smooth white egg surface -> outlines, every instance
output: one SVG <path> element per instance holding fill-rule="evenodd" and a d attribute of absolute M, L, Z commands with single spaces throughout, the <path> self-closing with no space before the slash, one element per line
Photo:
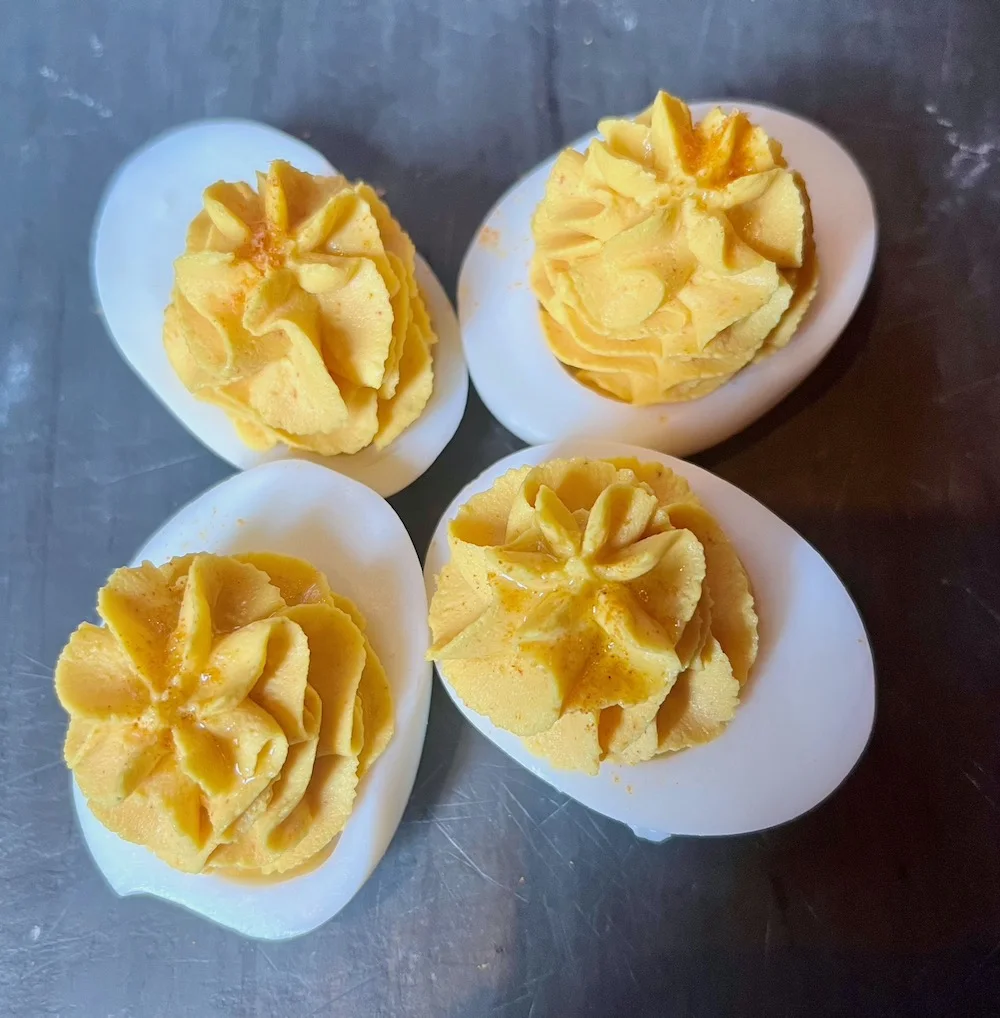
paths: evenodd
<path fill-rule="evenodd" d="M 782 144 L 789 166 L 802 174 L 809 191 L 820 270 L 819 290 L 804 321 L 788 346 L 761 362 L 749 366 L 711 395 L 686 403 L 634 407 L 600 395 L 576 381 L 548 349 L 540 323 L 537 303 L 530 286 L 527 269 L 534 249 L 530 221 L 543 195 L 556 155 L 546 160 L 513 186 L 490 211 L 466 254 L 459 277 L 458 308 L 467 362 L 476 390 L 495 417 L 524 441 L 537 444 L 575 436 L 623 440 L 683 457 L 711 446 L 742 430 L 779 402 L 815 368 L 848 323 L 862 297 L 874 263 L 877 235 L 874 201 L 866 181 L 852 156 L 827 131 L 791 113 L 751 102 L 715 101 L 691 104 L 692 116 L 699 121 L 715 106 L 739 108 Z M 598 134 L 592 131 L 570 146 L 582 151 Z"/>
<path fill-rule="evenodd" d="M 159 564 L 175 556 L 200 551 L 228 554 L 251 551 L 272 551 L 304 558 L 326 573 L 333 590 L 350 598 L 365 616 L 369 638 L 386 671 L 392 691 L 395 731 L 387 748 L 360 782 L 353 812 L 330 857 L 312 871 L 281 882 L 256 884 L 175 871 L 144 847 L 126 842 L 100 824 L 73 782 L 75 809 L 92 856 L 114 890 L 120 895 L 151 894 L 176 903 L 249 937 L 283 939 L 309 932 L 339 912 L 359 890 L 382 857 L 398 825 L 413 784 L 423 746 L 430 700 L 431 670 L 424 657 L 428 646 L 427 605 L 419 562 L 405 528 L 390 506 L 368 487 L 309 462 L 288 460 L 259 466 L 229 478 L 184 507 L 153 536 L 135 556 L 132 566 L 147 559 Z"/>
<path fill-rule="evenodd" d="M 91 257 L 93 289 L 110 335 L 129 364 L 152 391 L 190 432 L 220 457 L 241 469 L 280 458 L 310 459 L 355 479 L 388 497 L 412 482 L 433 463 L 455 432 L 465 410 L 468 382 L 457 318 L 445 291 L 426 262 L 417 254 L 416 277 L 439 341 L 434 350 L 434 388 L 430 401 L 419 418 L 385 450 L 369 447 L 358 454 L 323 457 L 281 446 L 263 453 L 247 448 L 221 408 L 197 400 L 180 382 L 169 363 L 162 342 L 163 315 L 173 284 L 173 261 L 184 252 L 187 227 L 202 207 L 202 192 L 217 180 L 254 182 L 256 170 L 265 170 L 273 159 L 284 159 L 300 169 L 317 175 L 337 172 L 324 156 L 302 141 L 272 127 L 248 120 L 203 120 L 161 134 L 129 157 L 112 177 L 95 220 Z"/>
<path fill-rule="evenodd" d="M 598 812 L 627 824 L 638 836 L 657 841 L 673 835 L 726 835 L 765 829 L 793 819 L 827 798 L 847 776 L 867 745 L 874 718 L 875 694 L 873 659 L 862 620 L 847 590 L 821 556 L 800 536 L 761 504 L 729 483 L 693 465 L 658 452 L 623 444 L 577 439 L 525 449 L 500 460 L 460 491 L 437 526 L 423 568 L 429 600 L 434 593 L 436 576 L 450 558 L 446 530 L 462 504 L 510 469 L 555 458 L 633 456 L 647 462 L 661 462 L 688 480 L 697 495 L 722 526 L 738 552 L 750 578 L 760 622 L 760 650 L 734 719 L 720 737 L 709 743 L 632 766 L 604 763 L 597 777 L 559 770 L 529 752 L 520 739 L 466 707 L 443 677 L 442 683 L 468 721 L 505 753 L 553 787 Z"/>

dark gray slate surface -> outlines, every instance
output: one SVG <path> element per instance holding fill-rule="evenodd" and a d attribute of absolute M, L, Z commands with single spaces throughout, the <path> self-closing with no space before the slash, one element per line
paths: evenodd
<path fill-rule="evenodd" d="M 620 1015 L 987 1015 L 1000 1011 L 1000 509 L 1000 319 L 998 301 L 1000 104 L 996 58 L 1000 10 L 993 0 L 911 3 L 894 0 L 663 0 L 374 0 L 370 2 L 165 0 L 0 0 L 0 1015 L 96 1016 L 496 1015 L 505 1018 Z M 871 177 L 882 219 L 882 245 L 875 281 L 855 320 L 823 368 L 762 423 L 699 460 L 755 495 L 813 541 L 845 579 L 869 624 L 880 672 L 879 721 L 865 761 L 833 799 L 807 818 L 761 836 L 650 845 L 545 788 L 474 733 L 436 690 L 424 759 L 406 818 L 377 873 L 339 918 L 298 943 L 249 943 L 155 900 L 117 900 L 95 871 L 74 826 L 60 750 L 64 721 L 51 689 L 51 666 L 71 627 L 91 613 L 96 587 L 174 510 L 229 471 L 170 418 L 117 356 L 94 312 L 87 271 L 88 231 L 103 182 L 128 151 L 167 126 L 206 115 L 255 116 L 311 138 L 340 168 L 385 187 L 393 208 L 452 292 L 461 254 L 490 204 L 517 176 L 607 112 L 637 109 L 662 85 L 688 97 L 738 95 L 781 104 L 815 118 L 843 137 Z M 422 548 L 441 509 L 472 472 L 518 445 L 473 398 L 458 436 L 432 471 L 392 501 Z"/>

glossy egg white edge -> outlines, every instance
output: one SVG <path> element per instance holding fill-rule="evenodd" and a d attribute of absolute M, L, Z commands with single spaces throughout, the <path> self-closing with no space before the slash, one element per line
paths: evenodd
<path fill-rule="evenodd" d="M 791 820 L 820 803 L 844 781 L 865 749 L 874 719 L 875 693 L 873 660 L 864 626 L 850 595 L 830 567 L 808 543 L 770 511 L 736 487 L 702 469 L 659 452 L 630 445 L 586 439 L 571 440 L 528 448 L 501 459 L 458 493 L 437 526 L 426 557 L 424 571 L 428 600 L 433 596 L 437 576 L 450 557 L 446 532 L 459 507 L 510 469 L 566 457 L 634 456 L 645 462 L 659 462 L 686 478 L 699 498 L 725 530 L 739 554 L 750 578 L 760 619 L 760 651 L 734 719 L 720 737 L 708 744 L 632 766 L 604 762 L 597 777 L 559 770 L 529 752 L 520 739 L 466 707 L 438 670 L 443 686 L 470 723 L 509 756 L 551 786 L 597 812 L 627 824 L 640 837 L 657 841 L 673 835 L 728 835 L 766 829 Z"/>
<path fill-rule="evenodd" d="M 170 365 L 162 343 L 163 314 L 172 293 L 174 260 L 183 253 L 188 225 L 202 207 L 203 189 L 217 180 L 256 182 L 255 171 L 265 170 L 273 159 L 284 159 L 310 174 L 337 173 L 326 158 L 306 143 L 275 128 L 248 120 L 206 120 L 190 123 L 161 134 L 131 155 L 112 176 L 95 219 L 91 251 L 92 286 L 108 332 L 122 355 L 145 384 L 194 436 L 220 457 L 241 470 L 277 459 L 308 459 L 355 479 L 388 497 L 412 482 L 434 462 L 457 430 L 467 401 L 468 381 L 457 316 L 440 282 L 418 253 L 415 273 L 439 341 L 433 350 L 435 378 L 432 396 L 420 417 L 384 451 L 371 446 L 357 454 L 323 457 L 280 446 L 263 453 L 248 449 L 222 409 L 199 400 L 185 389 Z"/>
<path fill-rule="evenodd" d="M 427 605 L 419 562 L 407 532 L 391 507 L 368 487 L 306 461 L 289 460 L 262 465 L 230 477 L 180 510 L 135 555 L 133 566 L 147 559 L 158 564 L 195 550 L 223 554 L 267 550 L 305 558 L 326 573 L 332 588 L 355 602 L 367 620 L 367 634 L 386 671 L 393 695 L 395 732 L 388 746 L 359 784 L 353 812 L 330 857 L 312 871 L 282 882 L 261 884 L 234 881 L 210 874 L 189 875 L 172 869 L 144 847 L 124 841 L 97 821 L 73 781 L 75 809 L 90 853 L 111 886 L 120 895 L 147 893 L 171 901 L 244 935 L 268 940 L 294 937 L 314 929 L 338 913 L 359 890 L 382 857 L 400 821 L 414 781 L 423 746 L 430 700 L 431 670 L 425 658 L 427 643 Z"/>
<path fill-rule="evenodd" d="M 458 288 L 458 309 L 469 372 L 480 397 L 496 418 L 525 442 L 538 443 L 573 437 L 607 438 L 631 442 L 683 457 L 711 446 L 742 430 L 778 403 L 818 365 L 850 320 L 865 290 L 875 259 L 877 231 L 874 201 L 868 185 L 854 158 L 824 129 L 789 112 L 752 102 L 722 100 L 691 103 L 693 118 L 700 121 L 713 107 L 739 108 L 782 144 L 789 166 L 802 174 L 810 195 L 820 270 L 819 290 L 802 324 L 789 345 L 763 361 L 750 365 L 714 393 L 692 402 L 635 407 L 602 396 L 578 383 L 550 352 L 541 329 L 537 302 L 529 284 L 528 267 L 534 248 L 530 225 L 557 156 L 551 156 L 514 185 L 495 205 L 476 234 L 461 266 Z M 582 151 L 599 133 L 591 131 L 569 146 Z"/>

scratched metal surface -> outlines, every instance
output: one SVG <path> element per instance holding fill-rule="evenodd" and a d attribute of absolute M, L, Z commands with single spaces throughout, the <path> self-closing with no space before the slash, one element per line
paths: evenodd
<path fill-rule="evenodd" d="M 375 0 L 344 3 L 192 0 L 5 0 L 0 3 L 0 1015 L 89 1016 L 479 1016 L 996 1014 L 1000 997 L 1000 669 L 1000 313 L 998 307 L 1000 101 L 995 56 L 1000 10 L 992 0 L 900 4 L 895 0 L 714 0 L 668 4 L 655 0 Z M 168 416 L 113 351 L 94 312 L 87 271 L 88 234 L 99 191 L 117 162 L 148 136 L 191 117 L 254 116 L 307 136 L 346 171 L 385 186 L 394 209 L 452 292 L 461 255 L 484 211 L 517 176 L 607 112 L 639 108 L 660 85 L 686 96 L 746 96 L 787 106 L 825 123 L 848 143 L 870 175 L 881 213 L 883 242 L 875 282 L 855 320 L 823 368 L 767 419 L 700 461 L 755 495 L 819 546 L 853 591 L 870 628 L 880 674 L 878 726 L 863 764 L 830 802 L 800 821 L 761 836 L 650 845 L 545 788 L 475 734 L 436 691 L 423 763 L 406 817 L 377 873 L 340 917 L 302 941 L 267 946 L 242 940 L 155 900 L 116 899 L 93 868 L 74 825 L 59 748 L 64 722 L 51 689 L 51 666 L 70 629 L 91 612 L 96 588 L 167 515 L 229 471 Z M 440 511 L 469 475 L 517 446 L 473 398 L 458 436 L 436 467 L 393 502 L 422 548 Z"/>

